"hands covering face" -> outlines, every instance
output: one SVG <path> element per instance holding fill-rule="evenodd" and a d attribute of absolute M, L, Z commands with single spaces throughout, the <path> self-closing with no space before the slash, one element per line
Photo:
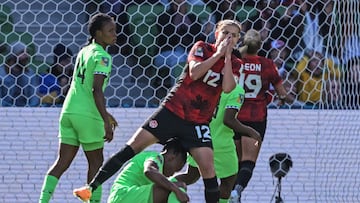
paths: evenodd
<path fill-rule="evenodd" d="M 233 33 L 222 31 L 222 33 L 223 34 L 219 35 L 219 40 L 221 40 L 218 46 L 217 47 L 217 52 L 222 53 L 220 54 L 224 56 L 226 55 L 231 54 L 239 38 L 240 37 L 235 37 L 233 36 L 237 33 Z"/>
<path fill-rule="evenodd" d="M 217 51 L 221 53 L 223 55 L 231 55 L 233 49 L 239 40 L 240 38 L 240 36 L 238 28 L 234 26 L 223 26 L 218 32 L 217 38 L 218 42 Z"/>

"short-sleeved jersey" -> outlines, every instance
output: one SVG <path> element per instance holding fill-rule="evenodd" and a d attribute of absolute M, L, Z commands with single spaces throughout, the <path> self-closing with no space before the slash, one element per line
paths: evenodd
<path fill-rule="evenodd" d="M 208 124 L 210 121 L 222 90 L 222 81 L 223 79 L 222 70 L 224 66 L 224 58 L 219 59 L 208 71 L 206 74 L 197 80 L 193 80 L 190 78 L 188 65 L 190 61 L 204 61 L 212 56 L 216 51 L 216 47 L 212 44 L 206 43 L 202 41 L 198 41 L 192 48 L 188 56 L 187 64 L 185 66 L 182 74 L 174 87 L 166 97 L 163 103 L 167 109 L 174 113 L 182 119 L 195 123 L 204 123 Z M 234 76 L 238 77 L 241 60 L 233 55 L 232 58 L 232 67 Z"/>
<path fill-rule="evenodd" d="M 121 171 L 117 177 L 114 182 L 114 185 L 123 186 L 138 186 L 147 185 L 153 183 L 152 181 L 145 176 L 144 171 L 145 165 L 148 160 L 152 160 L 153 161 L 158 165 L 159 171 L 161 174 L 163 172 L 163 168 L 164 160 L 163 156 L 160 153 L 156 152 L 149 151 L 145 151 L 138 154 L 129 161 L 126 165 Z"/>
<path fill-rule="evenodd" d="M 100 114 L 97 109 L 93 95 L 93 83 L 95 74 L 100 74 L 106 76 L 102 89 L 103 87 L 103 91 L 108 83 L 111 70 L 112 63 L 111 56 L 97 43 L 93 42 L 93 43 L 82 48 L 78 55 L 76 59 L 75 67 L 71 84 L 70 88 L 63 105 L 62 113 L 78 114 L 90 117 L 96 119 L 102 119 Z"/>
<path fill-rule="evenodd" d="M 271 84 L 275 86 L 283 82 L 279 74 L 276 66 L 273 61 L 264 57 L 258 56 L 246 56 L 242 58 L 242 62 L 240 70 L 239 84 L 245 89 L 245 99 L 243 105 L 238 114 L 238 119 L 241 121 L 264 121 L 267 116 L 267 92 Z"/>
<path fill-rule="evenodd" d="M 235 147 L 233 139 L 234 133 L 232 129 L 226 126 L 223 122 L 226 109 L 230 108 L 239 111 L 242 105 L 244 100 L 245 92 L 241 86 L 237 85 L 236 88 L 229 93 L 222 93 L 220 99 L 219 103 L 217 107 L 213 118 L 210 123 L 210 128 L 213 145 L 214 153 L 219 152 L 230 151 L 235 150 Z"/>

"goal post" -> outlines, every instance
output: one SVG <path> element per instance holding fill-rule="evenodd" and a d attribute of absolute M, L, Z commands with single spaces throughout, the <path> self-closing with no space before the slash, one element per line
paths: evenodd
<path fill-rule="evenodd" d="M 105 92 L 108 110 L 119 119 L 118 138 L 105 149 L 107 157 L 121 147 L 149 114 L 156 110 L 166 94 L 176 81 L 186 63 L 188 51 L 197 39 L 214 43 L 214 27 L 217 19 L 226 14 L 227 18 L 236 19 L 243 24 L 243 32 L 251 28 L 259 30 L 263 37 L 262 50 L 258 53 L 275 61 L 292 102 L 280 107 L 276 105 L 276 94 L 269 104 L 267 130 L 253 176 L 243 195 L 243 202 L 269 202 L 275 187 L 269 164 L 269 157 L 277 153 L 289 153 L 294 164 L 282 181 L 282 197 L 285 202 L 360 202 L 359 152 L 360 134 L 360 2 L 356 0 L 305 1 L 300 0 L 236 1 L 185 0 L 187 14 L 192 17 L 186 19 L 159 23 L 159 17 L 180 5 L 170 5 L 171 0 L 124 1 L 114 0 L 52 0 L 0 0 L 0 153 L 5 161 L 0 167 L 0 176 L 0 185 L 11 185 L 8 187 L 0 187 L 3 202 L 16 202 L 20 199 L 26 202 L 36 202 L 42 182 L 42 176 L 54 160 L 58 141 L 56 135 L 61 103 L 55 102 L 62 96 L 50 94 L 53 100 L 47 105 L 42 104 L 41 95 L 36 90 L 42 82 L 30 83 L 30 76 L 21 77 L 25 87 L 18 86 L 19 77 L 15 76 L 8 80 L 11 75 L 4 66 L 13 54 L 17 54 L 19 42 L 26 47 L 30 58 L 28 66 L 36 77 L 43 77 L 53 65 L 54 59 L 53 48 L 60 43 L 71 49 L 73 62 L 77 53 L 87 42 L 87 20 L 97 12 L 104 12 L 114 16 L 119 33 L 116 45 L 107 49 L 113 57 L 113 65 L 108 87 Z M 55 202 L 72 201 L 71 189 L 85 183 L 86 163 L 82 162 L 85 157 L 80 155 L 71 171 L 61 179 L 60 189 L 56 191 Z M 199 181 L 188 189 L 193 202 L 203 202 L 203 182 Z M 37 104 L 30 105 L 30 98 L 39 100 Z M 23 105 L 16 105 L 16 99 L 24 101 Z M 30 86 L 32 91 L 22 91 Z M 111 182 L 103 187 L 109 189 Z"/>

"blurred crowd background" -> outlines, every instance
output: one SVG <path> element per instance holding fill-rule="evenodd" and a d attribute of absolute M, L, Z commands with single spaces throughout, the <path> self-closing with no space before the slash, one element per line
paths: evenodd
<path fill-rule="evenodd" d="M 52 1 L 41 0 L 29 1 L 24 0 L 14 1 L 0 0 L 0 104 L 7 107 L 22 106 L 61 107 L 72 79 L 75 57 L 80 48 L 85 45 L 87 33 L 86 26 L 88 17 L 98 12 L 108 13 L 115 18 L 119 35 L 116 45 L 107 49 L 113 57 L 112 75 L 106 93 L 108 107 L 157 107 L 182 71 L 189 50 L 194 43 L 199 40 L 214 42 L 214 26 L 220 19 L 236 19 L 243 24 L 243 33 L 252 28 L 260 31 L 263 41 L 262 48 L 259 54 L 274 60 L 292 102 L 277 108 L 274 93 L 269 91 L 269 108 L 340 109 L 360 109 L 360 2 L 353 0 L 346 1 L 332 0 L 252 0 L 242 1 L 228 0 L 224 1 L 206 0 L 133 0 L 102 0 L 90 1 L 86 0 Z"/>

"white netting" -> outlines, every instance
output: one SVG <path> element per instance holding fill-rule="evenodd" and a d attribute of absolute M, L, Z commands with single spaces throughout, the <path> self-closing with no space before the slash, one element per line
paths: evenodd
<path fill-rule="evenodd" d="M 237 19 L 244 24 L 244 31 L 253 28 L 260 30 L 264 41 L 260 54 L 274 59 L 284 80 L 284 84 L 293 99 L 293 103 L 281 108 L 316 109 L 310 112 L 306 110 L 293 110 L 289 113 L 275 109 L 271 113 L 267 134 L 270 146 L 276 146 L 292 155 L 294 163 L 293 170 L 297 177 L 289 177 L 284 188 L 287 198 L 296 202 L 358 202 L 360 198 L 357 190 L 359 183 L 357 154 L 359 141 L 360 73 L 360 2 L 356 0 L 317 1 L 313 0 L 230 1 L 192 0 L 182 6 L 189 15 L 185 19 L 166 14 L 171 5 L 168 1 L 88 0 L 51 1 L 43 0 L 0 0 L 0 101 L 2 106 L 61 106 L 70 79 L 72 66 L 70 62 L 87 40 L 86 24 L 89 17 L 99 11 L 112 14 L 118 23 L 119 35 L 117 45 L 108 49 L 113 56 L 113 68 L 109 86 L 106 90 L 107 107 L 156 107 L 173 84 L 180 73 L 190 47 L 197 40 L 214 41 L 213 28 L 215 22 L 224 16 Z M 254 177 L 245 195 L 246 200 L 263 203 L 268 197 L 261 197 L 262 193 L 268 194 L 273 188 L 259 186 Z M 268 163 L 268 156 L 278 151 L 264 146 L 254 176 L 260 176 L 260 183 L 269 181 L 262 176 L 269 176 Z M 27 73 L 21 74 L 16 70 L 10 73 L 4 67 L 6 60 L 9 64 L 26 63 L 26 56 L 19 55 L 25 46 L 30 57 Z M 64 59 L 65 68 L 57 69 L 53 61 Z M 59 42 L 65 46 L 57 49 L 55 58 L 53 51 Z M 296 139 L 282 144 L 293 134 L 297 134 Z M 48 76 L 47 70 L 60 78 Z M 353 111 L 336 111 L 342 109 L 356 109 Z M 268 107 L 277 108 L 272 101 Z M 291 125 L 292 118 L 296 124 Z"/>
<path fill-rule="evenodd" d="M 54 60 L 60 60 L 65 51 L 57 51 L 57 58 L 54 58 L 53 48 L 60 43 L 71 50 L 72 61 L 77 53 L 86 42 L 87 32 L 85 26 L 89 17 L 99 10 L 113 15 L 118 25 L 119 35 L 117 45 L 108 49 L 114 55 L 114 66 L 109 86 L 106 91 L 108 107 L 152 107 L 157 106 L 180 73 L 190 47 L 197 40 L 214 41 L 213 25 L 222 17 L 235 18 L 243 23 L 245 31 L 251 27 L 261 31 L 264 41 L 260 54 L 274 59 L 294 100 L 290 107 L 295 108 L 359 108 L 358 70 L 359 42 L 359 6 L 357 1 L 350 1 L 346 3 L 339 1 L 298 1 L 261 1 L 257 3 L 249 0 L 245 3 L 224 1 L 220 4 L 215 1 L 192 1 L 172 4 L 165 1 L 75 1 L 2 1 L 1 8 L 1 62 L 5 62 L 13 52 L 14 42 L 21 41 L 27 46 L 30 55 L 29 70 L 25 78 L 18 78 L 19 86 L 9 85 L 2 80 L 1 98 L 3 106 L 46 106 L 61 105 L 72 71 L 72 67 L 60 68 L 54 74 L 63 80 L 57 83 L 46 77 L 47 71 L 55 71 Z M 176 13 L 185 12 L 187 18 L 179 18 Z M 25 80 L 32 77 L 31 81 Z"/>

